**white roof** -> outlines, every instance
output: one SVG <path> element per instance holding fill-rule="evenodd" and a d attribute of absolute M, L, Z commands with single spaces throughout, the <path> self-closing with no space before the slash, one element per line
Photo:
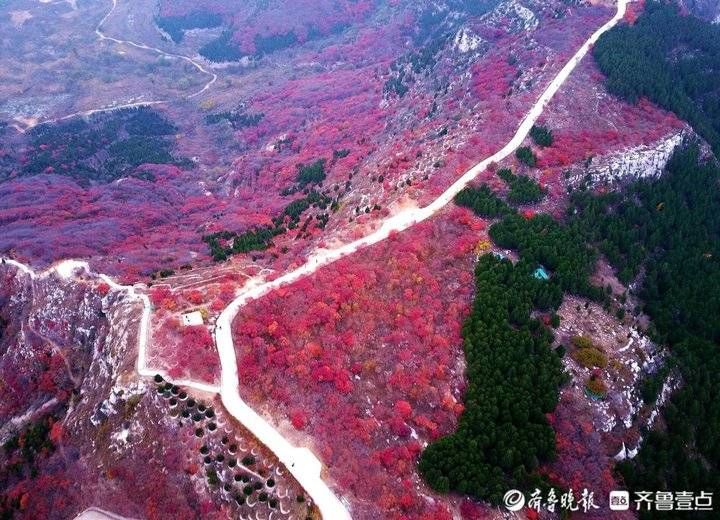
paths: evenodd
<path fill-rule="evenodd" d="M 188 313 L 182 315 L 182 322 L 183 326 L 188 326 L 203 325 L 204 322 L 203 317 L 200 311 L 196 311 Z"/>

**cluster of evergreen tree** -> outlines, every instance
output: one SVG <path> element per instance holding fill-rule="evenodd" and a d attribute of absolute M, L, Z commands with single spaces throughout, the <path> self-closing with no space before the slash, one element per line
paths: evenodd
<path fill-rule="evenodd" d="M 224 62 L 238 61 L 245 55 L 233 41 L 233 31 L 230 29 L 224 31 L 218 38 L 207 43 L 199 49 L 199 54 L 210 61 L 219 63 Z"/>
<path fill-rule="evenodd" d="M 184 15 L 176 16 L 156 17 L 155 22 L 164 32 L 168 34 L 175 43 L 179 43 L 183 40 L 185 31 L 193 29 L 203 29 L 219 27 L 222 23 L 222 18 L 219 14 L 208 11 L 196 11 Z"/>
<path fill-rule="evenodd" d="M 602 300 L 603 291 L 589 283 L 589 277 L 595 266 L 597 255 L 593 249 L 587 246 L 582 235 L 573 228 L 563 225 L 547 214 L 540 214 L 528 219 L 513 213 L 491 227 L 489 233 L 493 241 L 501 248 L 517 250 L 523 258 L 535 264 L 541 264 L 551 272 L 553 279 L 561 290 L 584 296 L 597 301 Z"/>
<path fill-rule="evenodd" d="M 464 324 L 463 332 L 468 384 L 465 396 L 465 408 L 455 432 L 432 443 L 422 453 L 419 464 L 420 472 L 432 488 L 441 492 L 454 491 L 498 504 L 508 489 L 532 490 L 546 485 L 536 471 L 538 465 L 554 456 L 555 434 L 544 416 L 555 408 L 558 398 L 558 389 L 564 378 L 560 359 L 550 347 L 553 339 L 551 332 L 530 316 L 534 307 L 558 306 L 562 293 L 558 283 L 540 281 L 533 277 L 534 264 L 522 258 L 516 265 L 491 255 L 483 255 L 476 266 L 476 295 L 471 314 Z"/>
<path fill-rule="evenodd" d="M 43 450 L 51 452 L 55 449 L 49 437 L 50 429 L 45 421 L 31 423 L 22 433 L 22 439 L 19 434 L 12 435 L 3 445 L 3 449 L 6 455 L 9 459 L 14 452 L 19 452 L 20 458 L 20 468 L 26 464 L 32 465 L 37 457 Z"/>
<path fill-rule="evenodd" d="M 472 209 L 478 215 L 485 218 L 495 218 L 504 216 L 515 211 L 510 207 L 491 190 L 486 184 L 482 184 L 478 189 L 470 186 L 466 187 L 456 195 L 454 200 L 456 204 Z"/>
<path fill-rule="evenodd" d="M 720 192 L 720 170 L 715 163 L 699 164 L 697 146 L 675 153 L 664 174 L 660 179 L 638 181 L 623 195 L 594 197 L 582 192 L 574 196 L 572 226 L 594 243 L 608 256 L 627 282 L 642 270 L 640 295 L 646 312 L 652 320 L 656 340 L 670 347 L 673 358 L 672 362 L 682 379 L 682 387 L 674 394 L 663 410 L 665 428 L 648 431 L 637 458 L 621 463 L 619 468 L 630 489 L 720 491 L 720 386 L 717 381 L 720 370 Z M 650 399 L 657 393 L 660 382 L 655 378 L 645 390 Z"/>
<path fill-rule="evenodd" d="M 404 71 L 400 71 L 396 76 L 394 75 L 389 78 L 385 83 L 383 89 L 386 94 L 391 93 L 395 94 L 401 98 L 409 91 L 409 87 L 404 82 L 404 78 L 405 74 Z"/>
<path fill-rule="evenodd" d="M 254 39 L 256 55 L 261 56 L 266 54 L 270 54 L 277 51 L 289 48 L 296 44 L 298 40 L 297 36 L 294 31 L 288 31 L 287 33 L 264 36 L 257 35 Z"/>
<path fill-rule="evenodd" d="M 203 241 L 207 243 L 210 248 L 211 254 L 215 261 L 223 261 L 235 254 L 266 250 L 272 243 L 272 239 L 276 236 L 284 232 L 284 228 L 269 226 L 260 226 L 239 234 L 235 232 L 227 231 L 220 231 L 203 237 Z"/>
<path fill-rule="evenodd" d="M 509 205 L 495 193 L 491 189 L 487 184 L 482 184 L 478 187 L 467 186 L 455 196 L 454 202 L 459 205 L 470 209 L 483 218 L 497 218 L 516 213 L 515 205 L 538 202 L 545 197 L 546 192 L 535 180 L 523 175 L 515 175 L 508 169 L 500 169 L 497 174 L 510 186 L 507 199 L 513 206 Z"/>
<path fill-rule="evenodd" d="M 553 137 L 552 133 L 548 128 L 541 125 L 533 125 L 530 131 L 530 136 L 536 145 L 543 147 L 550 147 L 553 143 Z"/>
<path fill-rule="evenodd" d="M 55 420 L 59 418 L 51 414 L 50 418 L 45 418 L 36 422 L 32 422 L 17 433 L 10 432 L 11 435 L 4 440 L 0 456 L 4 462 L 0 466 L 0 520 L 10 520 L 27 516 L 27 507 L 22 500 L 22 493 L 14 493 L 13 490 L 18 488 L 19 483 L 28 481 L 27 479 L 36 477 L 40 474 L 53 470 L 41 465 L 56 449 L 50 437 L 50 431 L 49 420 Z"/>
<path fill-rule="evenodd" d="M 10 153 L 4 152 L 0 152 L 0 182 L 7 180 L 14 172 L 17 164 L 15 159 Z"/>
<path fill-rule="evenodd" d="M 248 54 L 241 51 L 233 39 L 233 28 L 223 32 L 219 37 L 203 46 L 198 52 L 209 61 L 217 62 L 237 61 Z M 253 56 L 257 58 L 292 47 L 299 42 L 298 35 L 291 30 L 285 33 L 273 34 L 268 36 L 256 35 L 254 39 L 255 51 Z M 323 34 L 315 28 L 308 31 L 306 41 L 321 38 Z M 339 32 L 347 26 L 341 24 L 332 28 L 331 32 Z"/>
<path fill-rule="evenodd" d="M 316 215 L 316 219 L 320 228 L 324 228 L 330 218 L 325 210 L 329 208 L 334 210 L 338 208 L 339 196 L 334 199 L 325 194 L 313 189 L 307 190 L 304 197 L 292 201 L 284 209 L 282 213 L 272 219 L 273 225 L 257 227 L 239 234 L 235 232 L 225 230 L 204 236 L 203 240 L 209 245 L 211 255 L 215 261 L 223 261 L 236 254 L 264 250 L 271 246 L 273 238 L 298 227 L 302 215 L 312 206 L 324 212 Z M 307 219 L 300 232 L 305 232 L 312 221 L 312 216 Z"/>
<path fill-rule="evenodd" d="M 17 162 L 14 157 L 7 152 L 3 150 L 0 154 L 0 183 L 10 178 L 13 174 L 17 165 Z"/>
<path fill-rule="evenodd" d="M 464 328 L 465 348 L 468 361 L 468 390 L 465 410 L 456 433 L 431 445 L 421 457 L 421 471 L 431 485 L 441 491 L 453 490 L 496 502 L 502 489 L 527 486 L 533 474 L 522 460 L 509 457 L 504 466 L 486 448 L 497 428 L 511 433 L 503 450 L 522 437 L 521 424 L 507 425 L 512 418 L 484 408 L 486 402 L 496 406 L 498 397 L 508 399 L 508 388 L 488 373 L 496 366 L 513 381 L 515 364 L 501 358 L 508 350 L 508 337 L 499 333 L 509 322 L 517 332 L 532 308 L 554 309 L 565 290 L 597 300 L 604 298 L 602 289 L 590 285 L 588 277 L 593 268 L 598 250 L 617 268 L 620 277 L 626 284 L 642 273 L 640 295 L 653 324 L 650 331 L 656 341 L 669 346 L 673 355 L 666 366 L 641 387 L 645 402 L 653 402 L 668 375 L 674 370 L 683 383 L 663 408 L 664 428 L 644 432 L 644 442 L 637 457 L 618 464 L 629 490 L 688 490 L 717 492 L 720 482 L 720 388 L 717 384 L 720 362 L 720 171 L 715 162 L 700 162 L 698 146 L 691 146 L 674 154 L 662 178 L 637 181 L 623 194 L 613 193 L 600 196 L 586 192 L 574 192 L 565 225 L 544 214 L 528 220 L 512 212 L 490 228 L 490 236 L 498 246 L 519 251 L 521 260 L 514 268 L 524 270 L 519 283 L 525 284 L 536 264 L 543 263 L 552 273 L 551 282 L 537 285 L 542 291 L 520 291 L 532 304 L 515 299 L 506 315 L 496 311 L 506 303 L 490 281 L 502 262 L 484 256 L 477 267 L 478 291 L 472 314 Z M 506 277 L 501 285 L 503 298 L 515 298 L 513 277 Z M 490 425 L 481 420 L 478 412 L 492 419 Z M 480 211 L 484 211 L 486 192 L 481 198 Z M 472 207 L 473 199 L 468 192 L 466 202 Z M 640 514 L 651 519 L 650 511 Z M 475 393 L 481 388 L 483 400 Z"/>
<path fill-rule="evenodd" d="M 647 3 L 643 13 L 633 26 L 621 25 L 604 34 L 594 47 L 593 52 L 601 70 L 607 75 L 607 87 L 611 92 L 632 102 L 641 97 L 646 97 L 688 121 L 712 146 L 716 154 L 720 154 L 720 27 L 690 15 L 681 15 L 674 4 L 652 0 Z"/>
<path fill-rule="evenodd" d="M 290 222 L 287 226 L 291 229 L 297 226 L 303 213 L 312 206 L 316 207 L 323 210 L 332 205 L 335 201 L 326 195 L 321 193 L 316 190 L 310 190 L 308 194 L 304 197 L 293 201 L 285 207 L 281 215 L 273 220 L 277 226 L 281 225 L 285 216 L 289 217 Z"/>
<path fill-rule="evenodd" d="M 547 191 L 540 186 L 538 182 L 525 175 L 514 175 L 510 169 L 500 169 L 497 174 L 509 187 L 509 191 L 507 197 L 509 202 L 516 204 L 530 204 L 540 202 L 546 196 Z"/>
<path fill-rule="evenodd" d="M 326 166 L 326 159 L 319 159 L 309 164 L 301 164 L 297 166 L 298 171 L 296 181 L 302 186 L 310 184 L 318 184 L 325 180 L 326 176 L 325 168 Z"/>
<path fill-rule="evenodd" d="M 257 126 L 264 117 L 264 113 L 249 114 L 242 109 L 206 115 L 205 122 L 210 125 L 217 124 L 224 121 L 228 121 L 234 130 L 238 130 L 243 128 Z"/>
<path fill-rule="evenodd" d="M 522 163 L 530 167 L 535 167 L 537 160 L 535 155 L 530 147 L 524 146 L 526 147 L 520 147 L 516 150 L 515 154 L 517 159 Z"/>
<path fill-rule="evenodd" d="M 122 173 L 141 164 L 149 163 L 154 164 L 169 164 L 174 162 L 174 158 L 170 152 L 167 141 L 159 139 L 155 139 L 142 136 L 133 135 L 114 143 L 107 149 L 111 156 L 104 166 L 109 173 L 116 173 L 122 175 Z"/>
<path fill-rule="evenodd" d="M 116 123 L 121 122 L 124 126 L 126 132 L 133 136 L 166 136 L 174 134 L 178 131 L 177 127 L 156 111 L 148 107 L 135 107 L 137 108 L 126 109 L 118 113 L 114 119 Z"/>
<path fill-rule="evenodd" d="M 130 174 L 140 164 L 175 164 L 185 166 L 189 162 L 174 157 L 172 153 L 173 142 L 167 137 L 177 132 L 177 128 L 160 114 L 148 107 L 136 107 L 94 116 L 89 119 L 75 118 L 68 121 L 39 125 L 29 132 L 30 143 L 35 150 L 20 170 L 21 175 L 28 176 L 51 172 L 71 176 L 81 182 L 109 182 Z"/>

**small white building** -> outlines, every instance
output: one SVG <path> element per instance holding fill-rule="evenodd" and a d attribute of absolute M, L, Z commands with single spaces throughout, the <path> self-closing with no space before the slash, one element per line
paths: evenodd
<path fill-rule="evenodd" d="M 182 322 L 183 326 L 192 326 L 203 325 L 204 323 L 203 317 L 200 311 L 196 311 L 188 313 L 182 315 Z"/>

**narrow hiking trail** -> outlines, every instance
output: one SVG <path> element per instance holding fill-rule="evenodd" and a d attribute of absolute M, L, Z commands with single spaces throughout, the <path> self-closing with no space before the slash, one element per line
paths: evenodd
<path fill-rule="evenodd" d="M 95 29 L 95 33 L 100 41 L 108 41 L 121 45 L 125 45 L 152 52 L 162 56 L 187 62 L 204 75 L 209 76 L 208 80 L 201 89 L 182 98 L 183 99 L 191 99 L 199 96 L 208 91 L 218 78 L 217 74 L 206 68 L 198 61 L 188 56 L 166 52 L 158 48 L 135 42 L 109 36 L 103 32 L 103 26 L 117 8 L 119 0 L 112 0 L 112 5 L 110 9 L 97 25 Z M 36 126 L 55 123 L 78 117 L 86 117 L 95 114 L 130 108 L 168 104 L 173 100 L 160 100 L 139 101 L 99 108 L 75 112 L 64 116 L 41 121 L 29 125 L 21 131 L 26 131 Z"/>
<path fill-rule="evenodd" d="M 173 383 L 206 392 L 218 393 L 227 411 L 274 453 L 311 497 L 326 520 L 343 520 L 352 518 L 346 506 L 332 491 L 321 477 L 322 464 L 310 450 L 293 446 L 262 417 L 243 401 L 240 395 L 236 354 L 231 331 L 232 322 L 245 304 L 261 297 L 280 287 L 294 282 L 344 257 L 387 238 L 393 233 L 402 231 L 437 214 L 465 187 L 492 163 L 505 159 L 519 147 L 550 101 L 600 36 L 613 27 L 624 17 L 627 5 L 634 0 L 618 0 L 616 13 L 611 19 L 591 35 L 554 78 L 523 119 L 511 140 L 496 153 L 480 162 L 465 173 L 428 206 L 405 209 L 385 219 L 375 231 L 362 238 L 333 249 L 320 249 L 310 256 L 304 265 L 268 282 L 261 276 L 250 278 L 216 320 L 214 335 L 221 363 L 221 387 L 191 381 L 173 380 L 164 373 L 146 366 L 146 359 L 151 307 L 148 296 L 140 291 L 141 286 L 121 286 L 105 275 L 97 275 L 115 290 L 126 291 L 128 295 L 142 301 L 143 306 L 138 343 L 137 371 L 140 376 L 149 377 L 159 373 Z M 24 264 L 11 260 L 3 260 L 33 277 L 46 276 L 53 271 L 66 278 L 72 276 L 77 268 L 91 272 L 86 262 L 66 260 L 38 275 Z"/>

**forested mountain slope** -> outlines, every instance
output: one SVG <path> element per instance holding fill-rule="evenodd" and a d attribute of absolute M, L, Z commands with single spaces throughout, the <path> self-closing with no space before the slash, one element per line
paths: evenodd
<path fill-rule="evenodd" d="M 712 146 L 716 154 L 720 152 L 720 26 L 714 25 L 693 16 L 681 15 L 673 4 L 653 0 L 648 2 L 643 13 L 634 24 L 617 27 L 602 37 L 594 48 L 594 55 L 601 69 L 607 76 L 607 86 L 610 91 L 632 102 L 644 96 L 688 121 Z"/>

